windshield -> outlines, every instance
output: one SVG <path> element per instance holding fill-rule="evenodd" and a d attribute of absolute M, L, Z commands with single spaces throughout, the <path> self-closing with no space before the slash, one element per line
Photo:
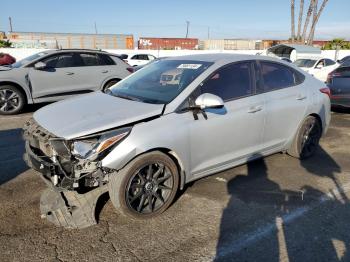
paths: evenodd
<path fill-rule="evenodd" d="M 310 68 L 314 66 L 317 61 L 318 60 L 306 59 L 299 59 L 295 61 L 294 64 L 299 67 L 303 67 Z"/>
<path fill-rule="evenodd" d="M 47 53 L 45 52 L 40 52 L 25 58 L 11 65 L 12 68 L 18 68 L 37 59 L 45 55 L 47 55 Z"/>
<path fill-rule="evenodd" d="M 166 104 L 170 102 L 178 95 L 195 79 L 209 67 L 214 63 L 200 61 L 180 60 L 160 60 L 152 63 L 128 77 L 128 78 L 118 83 L 110 88 L 111 94 L 118 97 L 133 100 L 156 104 Z"/>

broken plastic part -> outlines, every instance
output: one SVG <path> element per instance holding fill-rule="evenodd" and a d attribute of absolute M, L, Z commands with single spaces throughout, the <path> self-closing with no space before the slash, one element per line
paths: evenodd
<path fill-rule="evenodd" d="M 84 194 L 79 194 L 74 191 L 56 191 L 50 188 L 47 189 L 42 193 L 40 201 L 41 218 L 45 218 L 56 225 L 71 229 L 85 228 L 96 224 L 95 211 L 97 201 L 102 194 L 108 192 L 107 186 L 103 186 L 95 189 Z"/>

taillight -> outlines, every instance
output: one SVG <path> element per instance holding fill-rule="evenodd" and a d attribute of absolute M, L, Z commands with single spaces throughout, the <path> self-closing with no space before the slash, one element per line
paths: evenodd
<path fill-rule="evenodd" d="M 127 71 L 129 71 L 131 73 L 135 72 L 134 68 L 132 67 L 127 67 Z"/>
<path fill-rule="evenodd" d="M 327 87 L 323 88 L 322 89 L 321 87 L 320 92 L 325 94 L 329 96 L 330 98 L 331 96 L 331 92 L 329 88 Z"/>

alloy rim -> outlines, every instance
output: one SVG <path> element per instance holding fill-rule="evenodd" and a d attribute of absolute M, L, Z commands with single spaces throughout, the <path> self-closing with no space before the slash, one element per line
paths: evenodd
<path fill-rule="evenodd" d="M 164 206 L 167 202 L 170 197 L 172 191 L 174 187 L 174 179 L 172 174 L 168 167 L 161 163 L 153 163 L 142 167 L 133 175 L 129 181 L 126 191 L 126 202 L 129 208 L 136 212 L 140 214 L 149 214 L 155 212 Z"/>
<path fill-rule="evenodd" d="M 18 109 L 20 105 L 20 100 L 19 96 L 15 91 L 8 89 L 4 89 L 0 90 L 0 111 L 5 112 L 9 112 L 14 111 Z"/>

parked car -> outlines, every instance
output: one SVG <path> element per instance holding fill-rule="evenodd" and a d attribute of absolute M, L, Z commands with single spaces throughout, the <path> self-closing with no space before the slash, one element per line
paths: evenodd
<path fill-rule="evenodd" d="M 52 50 L 38 53 L 21 60 L 10 66 L 0 68 L 0 114 L 15 114 L 21 111 L 25 104 L 56 101 L 79 94 L 100 90 L 105 90 L 122 79 L 130 74 L 129 66 L 115 55 L 100 51 L 92 50 L 70 49 L 64 49 L 62 50 Z"/>
<path fill-rule="evenodd" d="M 12 56 L 9 54 L 0 52 L 0 66 L 10 65 L 16 62 L 16 59 Z"/>
<path fill-rule="evenodd" d="M 135 72 L 141 69 L 147 65 L 148 65 L 157 61 L 167 58 L 168 57 L 160 57 L 153 59 L 153 60 L 146 64 L 135 66 L 133 68 L 133 72 Z"/>
<path fill-rule="evenodd" d="M 328 75 L 327 84 L 330 89 L 331 93 L 331 102 L 332 106 L 345 107 L 350 108 L 350 64 L 348 65 L 340 66 L 340 67 L 333 71 Z"/>
<path fill-rule="evenodd" d="M 339 64 L 350 64 L 350 56 L 346 56 L 341 59 L 337 61 Z"/>
<path fill-rule="evenodd" d="M 173 201 L 177 191 L 183 189 L 185 184 L 208 175 L 222 171 L 266 155 L 285 151 L 292 156 L 303 159 L 312 156 L 317 149 L 320 137 L 326 132 L 330 119 L 330 109 L 329 90 L 326 85 L 293 65 L 270 57 L 226 54 L 203 54 L 168 58 L 149 65 L 110 88 L 108 93 L 97 92 L 49 105 L 37 111 L 31 121 L 27 123 L 24 129 L 26 144 L 25 158 L 29 166 L 38 171 L 51 187 L 59 190 L 46 189 L 41 198 L 41 214 L 58 225 L 69 227 L 83 227 L 96 223 L 94 216 L 94 207 L 99 195 L 108 191 L 113 204 L 121 214 L 137 218 L 149 218 L 164 212 Z M 174 75 L 180 73 L 179 81 L 163 81 L 162 77 L 170 71 Z"/>
<path fill-rule="evenodd" d="M 319 59 L 315 58 L 306 58 L 302 59 L 298 59 L 293 63 L 318 79 L 323 82 L 327 82 L 327 77 L 329 73 L 339 66 L 339 63 L 336 62 L 330 59 L 324 58 Z"/>
<path fill-rule="evenodd" d="M 123 54 L 123 58 L 125 62 L 132 66 L 137 66 L 144 65 L 155 59 L 156 59 L 156 57 L 152 55 L 148 54 L 134 54 L 126 55 L 128 54 Z"/>

